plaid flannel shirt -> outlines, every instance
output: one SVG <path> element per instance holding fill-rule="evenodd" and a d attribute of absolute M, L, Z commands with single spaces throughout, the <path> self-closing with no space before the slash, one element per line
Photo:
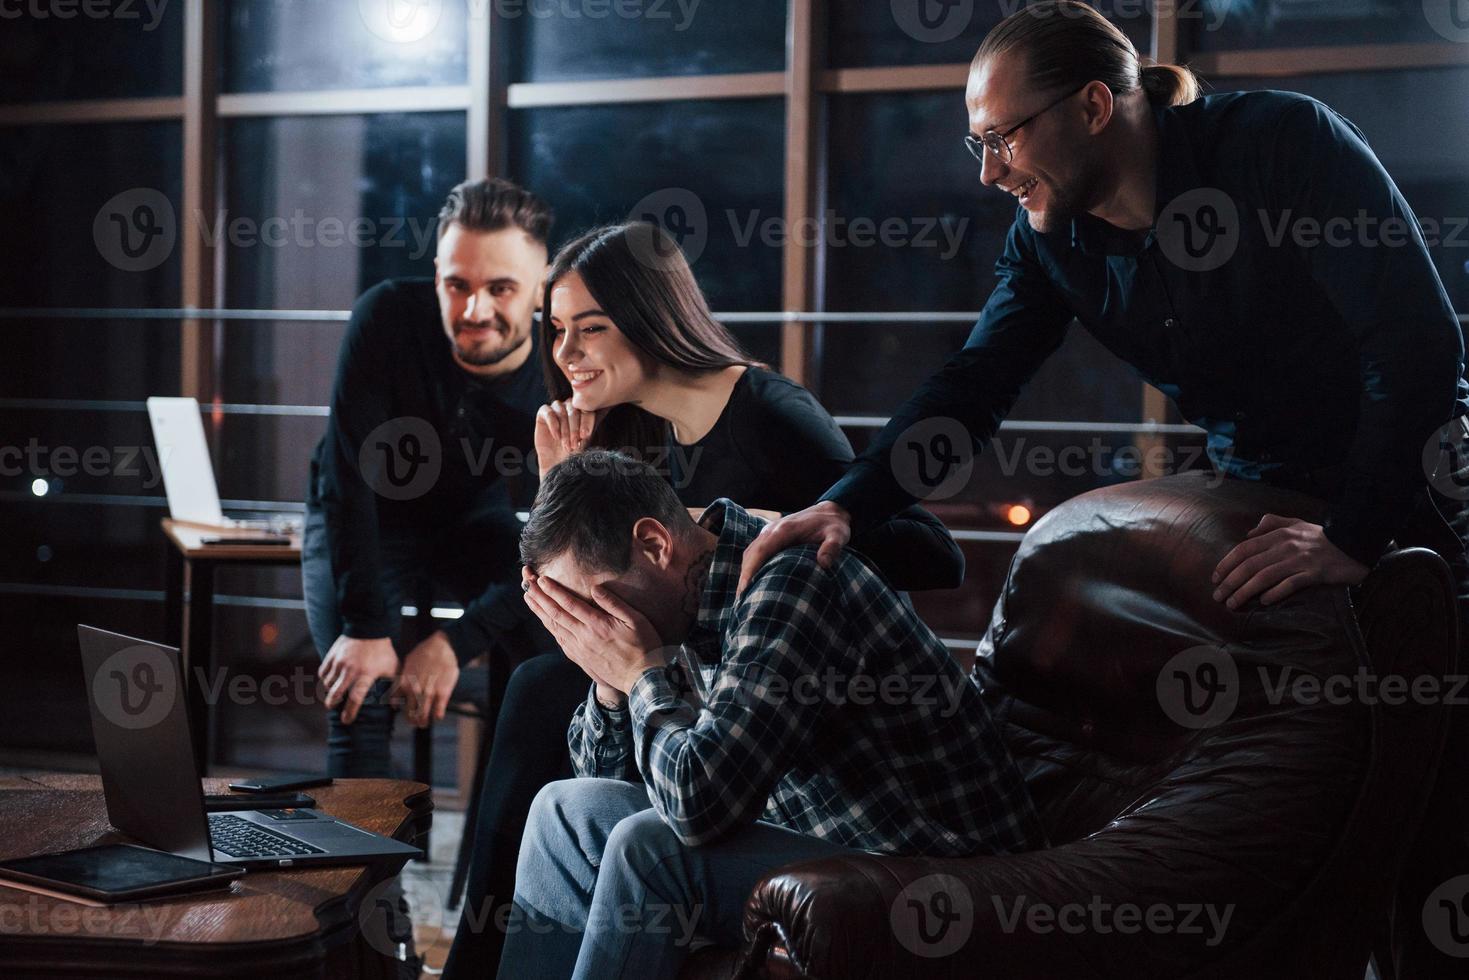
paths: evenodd
<path fill-rule="evenodd" d="M 727 499 L 719 499 L 700 518 L 718 540 L 693 629 L 677 658 L 697 670 L 651 668 L 634 683 L 624 707 L 609 711 L 591 693 L 572 718 L 569 740 L 576 775 L 644 781 L 653 807 L 686 845 L 714 842 L 759 819 L 851 848 L 894 854 L 952 855 L 1019 852 L 1044 845 L 1044 835 L 1023 781 L 976 687 L 908 603 L 855 553 L 846 551 L 830 571 L 819 568 L 812 545 L 783 551 L 764 566 L 742 598 L 735 594 L 743 551 L 764 523 Z"/>

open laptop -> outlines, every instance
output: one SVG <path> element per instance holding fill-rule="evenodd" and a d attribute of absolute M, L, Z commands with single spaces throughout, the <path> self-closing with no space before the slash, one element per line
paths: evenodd
<path fill-rule="evenodd" d="M 301 514 L 276 514 L 261 519 L 241 520 L 226 517 L 223 513 L 198 403 L 195 398 L 153 396 L 145 400 L 158 456 L 171 517 L 175 520 L 227 529 L 284 532 L 299 530 Z"/>
<path fill-rule="evenodd" d="M 78 631 L 90 711 L 109 821 L 112 826 L 152 848 L 194 858 L 252 868 L 391 862 L 399 866 L 424 853 L 419 848 L 361 829 L 315 809 L 206 812 L 189 731 L 178 649 L 79 624 Z"/>

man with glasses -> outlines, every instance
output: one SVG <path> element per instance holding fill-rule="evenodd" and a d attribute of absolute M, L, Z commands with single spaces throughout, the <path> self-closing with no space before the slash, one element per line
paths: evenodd
<path fill-rule="evenodd" d="M 980 448 L 990 440 L 1029 379 L 1061 342 L 1073 318 L 1175 402 L 1183 416 L 1206 431 L 1210 461 L 1226 476 L 1264 481 L 1316 495 L 1329 504 L 1324 525 L 1269 514 L 1216 566 L 1213 597 L 1233 610 L 1274 603 L 1311 584 L 1357 585 L 1392 541 L 1432 546 L 1455 566 L 1462 611 L 1469 607 L 1469 571 L 1461 543 L 1469 523 L 1463 501 L 1435 495 L 1422 463 L 1426 443 L 1469 408 L 1461 330 L 1411 210 L 1357 127 L 1315 99 L 1281 91 L 1200 96 L 1193 75 L 1176 66 L 1142 65 L 1129 39 L 1084 3 L 1041 2 L 1015 13 L 990 32 L 973 61 L 965 95 L 971 131 L 965 142 L 980 163 L 982 183 L 1015 196 L 1019 206 L 997 269 L 998 280 L 967 343 L 898 410 L 864 455 L 817 504 L 767 527 L 745 554 L 740 587 L 780 548 L 819 541 L 822 561 L 832 561 L 851 536 L 914 501 L 922 488 L 893 472 L 894 447 L 910 448 L 926 420 L 958 420 Z M 1428 894 L 1452 876 L 1468 873 L 1465 724 L 1457 716 L 1436 799 L 1403 885 L 1401 915 L 1415 924 Z M 1414 976 L 1463 975 L 1409 924 L 1402 956 Z"/>

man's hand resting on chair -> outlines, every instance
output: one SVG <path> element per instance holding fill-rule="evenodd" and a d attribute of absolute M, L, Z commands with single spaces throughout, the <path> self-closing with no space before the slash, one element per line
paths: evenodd
<path fill-rule="evenodd" d="M 1308 586 L 1320 584 L 1357 585 L 1364 579 L 1369 569 L 1337 548 L 1325 535 L 1323 526 L 1267 513 L 1245 539 L 1221 560 L 1213 574 L 1215 601 L 1224 601 L 1232 611 L 1258 595 L 1262 605 L 1270 605 Z"/>

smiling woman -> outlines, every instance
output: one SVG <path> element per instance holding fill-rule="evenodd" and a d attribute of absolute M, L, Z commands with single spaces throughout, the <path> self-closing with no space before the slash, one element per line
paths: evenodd
<path fill-rule="evenodd" d="M 715 319 L 675 239 L 660 226 L 642 221 L 592 230 L 561 248 L 547 276 L 541 350 L 547 389 L 554 401 L 569 400 L 576 411 L 603 413 L 587 444 L 609 448 L 634 447 L 643 453 L 665 444 L 665 421 L 647 407 L 648 382 L 680 374 L 707 377 L 717 372 L 759 366 Z M 674 437 L 687 444 L 698 434 L 678 431 L 678 421 L 673 419 Z"/>

